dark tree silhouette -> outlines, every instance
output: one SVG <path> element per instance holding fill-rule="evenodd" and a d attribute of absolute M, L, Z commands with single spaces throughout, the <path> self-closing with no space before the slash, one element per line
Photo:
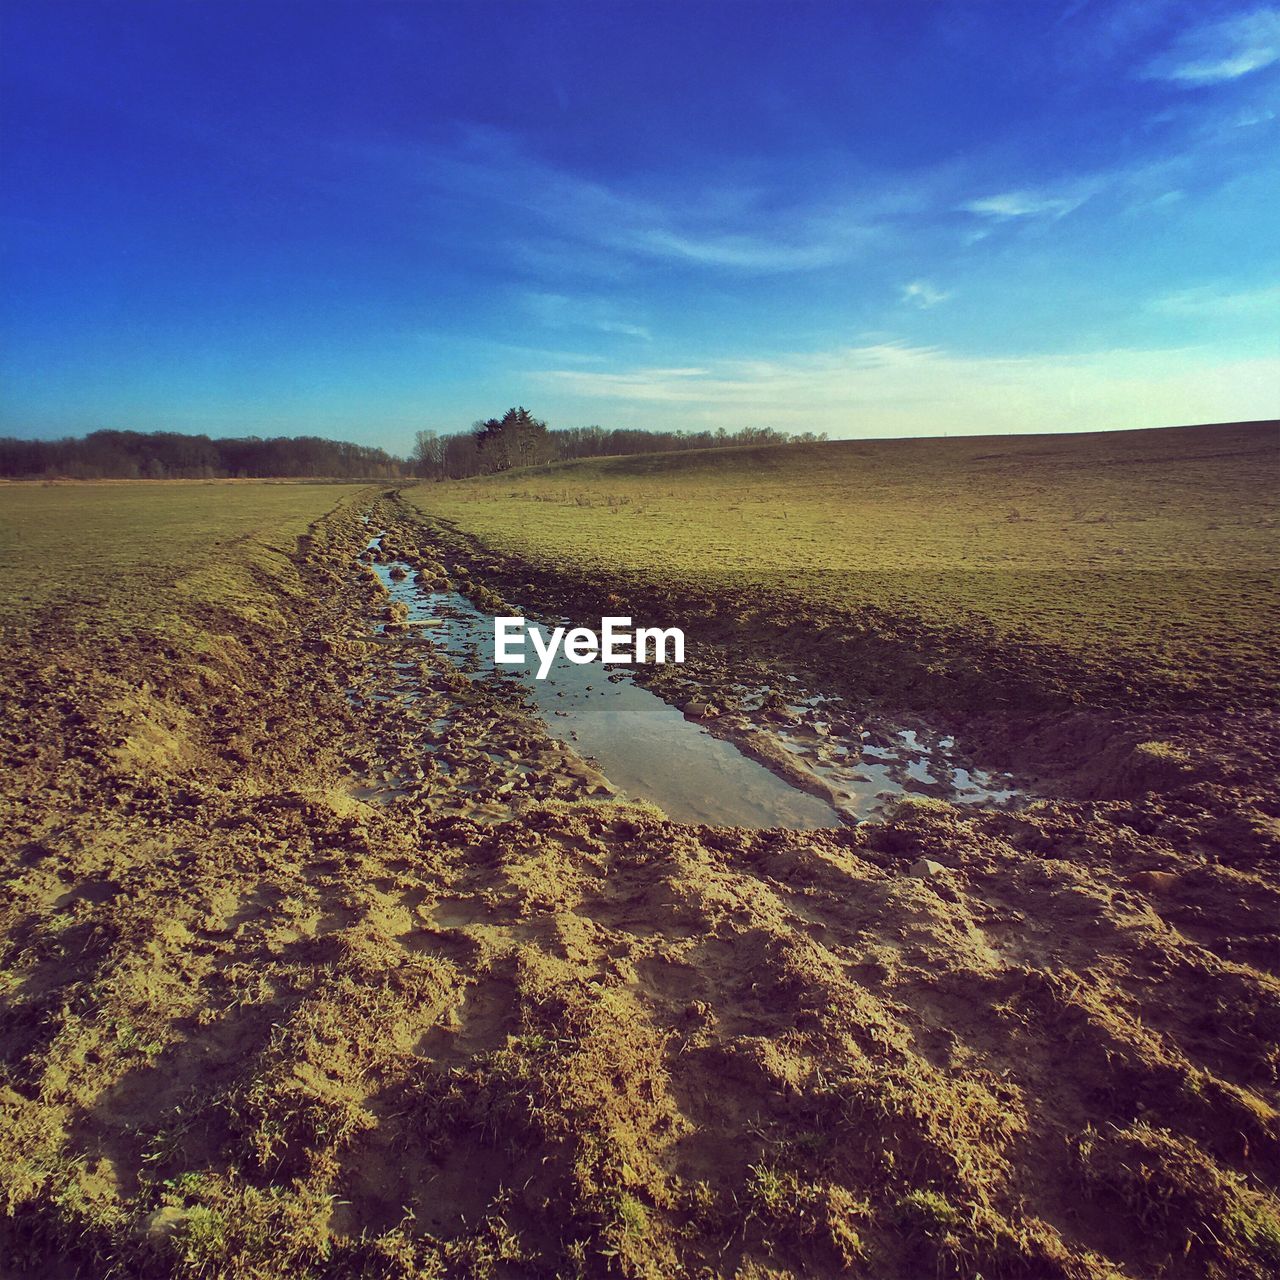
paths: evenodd
<path fill-rule="evenodd" d="M 553 440 L 546 423 L 533 417 L 528 410 L 522 406 L 510 408 L 500 419 L 490 419 L 473 427 L 478 450 L 484 461 L 486 470 L 497 471 L 549 461 L 556 456 Z"/>
<path fill-rule="evenodd" d="M 808 443 L 826 439 L 825 433 L 792 435 L 767 428 L 674 433 L 636 429 L 609 430 L 598 426 L 552 430 L 521 406 L 497 418 L 475 423 L 470 431 L 446 434 L 418 431 L 410 460 L 398 458 L 381 449 L 316 437 L 222 438 L 166 432 L 96 431 L 84 437 L 41 442 L 0 437 L 0 476 L 11 478 L 65 477 L 75 479 L 130 478 L 138 479 L 279 478 L 394 479 L 416 476 L 429 479 L 462 478 L 555 460 L 733 446 Z"/>
<path fill-rule="evenodd" d="M 408 464 L 381 449 L 315 437 L 214 439 L 168 432 L 143 433 L 103 429 L 82 438 L 41 442 L 0 438 L 0 475 L 11 477 L 61 476 L 80 479 L 119 478 L 165 479 L 246 478 L 397 478 L 409 474 Z"/>

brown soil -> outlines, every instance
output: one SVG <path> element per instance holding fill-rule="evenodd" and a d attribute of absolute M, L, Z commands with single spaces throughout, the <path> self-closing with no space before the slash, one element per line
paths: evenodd
<path fill-rule="evenodd" d="M 821 833 L 683 827 L 644 807 L 607 803 L 602 780 L 552 742 L 501 681 L 468 682 L 412 631 L 374 638 L 386 599 L 355 560 L 368 535 L 353 510 L 339 510 L 304 539 L 282 629 L 228 617 L 223 645 L 196 662 L 122 641 L 103 647 L 71 625 L 6 658 L 3 1012 L 0 1016 L 0 1255 L 14 1276 L 699 1276 L 1270 1277 L 1279 1269 L 1280 888 L 1273 865 L 1277 833 L 1255 766 L 1185 767 L 1185 748 L 1143 747 L 1155 725 L 1122 736 L 1102 711 L 1004 718 L 1011 748 L 1078 797 L 996 814 L 910 800 L 888 821 Z M 385 497 L 375 511 L 393 552 L 437 575 L 467 569 L 507 593 L 518 571 L 426 530 Z M 993 743 L 990 713 L 969 713 L 974 740 Z M 1063 761 L 1097 750 L 1098 763 L 1069 777 Z M 573 584 L 543 582 L 548 601 Z"/>

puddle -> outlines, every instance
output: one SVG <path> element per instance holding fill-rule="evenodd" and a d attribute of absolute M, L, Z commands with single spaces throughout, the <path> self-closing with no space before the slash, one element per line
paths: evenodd
<path fill-rule="evenodd" d="M 907 728 L 874 718 L 857 726 L 842 724 L 837 699 L 819 695 L 796 701 L 770 702 L 770 687 L 738 685 L 733 691 L 735 710 L 723 718 L 725 729 L 755 729 L 762 712 L 770 733 L 789 753 L 828 784 L 836 794 L 838 809 L 860 821 L 878 816 L 893 801 L 905 795 L 935 796 L 953 803 L 995 808 L 1012 807 L 1028 797 L 1005 776 L 985 771 L 957 758 L 955 738 L 921 729 Z"/>
<path fill-rule="evenodd" d="M 764 828 L 820 829 L 845 825 L 839 813 L 825 801 L 798 790 L 649 691 L 630 680 L 625 667 L 573 664 L 559 654 L 546 679 L 535 680 L 536 659 L 529 644 L 530 661 L 523 667 L 493 664 L 493 618 L 457 592 L 432 590 L 392 575 L 394 569 L 412 569 L 402 562 L 374 563 L 373 568 L 391 598 L 406 606 L 409 634 L 421 634 L 473 678 L 494 678 L 495 672 L 520 686 L 549 733 L 600 770 L 622 798 L 650 800 L 676 821 Z M 438 619 L 441 625 L 423 630 L 413 624 Z"/>
<path fill-rule="evenodd" d="M 804 697 L 792 676 L 785 699 L 767 688 L 739 685 L 734 689 L 733 708 L 715 722 L 716 734 L 632 679 L 626 665 L 572 664 L 559 652 L 546 680 L 534 679 L 537 660 L 530 643 L 524 667 L 494 664 L 493 618 L 459 593 L 420 586 L 409 563 L 375 560 L 371 566 L 392 600 L 404 605 L 410 642 L 432 644 L 471 678 L 504 679 L 519 689 L 529 710 L 538 716 L 550 734 L 597 768 L 621 797 L 651 801 L 676 821 L 754 827 L 831 828 L 877 816 L 892 801 L 909 794 L 938 796 L 953 802 L 1003 808 L 1026 798 L 1007 779 L 989 774 L 956 757 L 953 737 L 877 722 L 853 724 L 841 716 L 839 698 Z M 730 739 L 734 732 L 763 732 L 833 791 L 834 804 L 801 790 L 744 753 Z M 514 777 L 520 763 L 494 757 L 496 763 L 509 765 Z M 383 535 L 377 533 L 367 545 L 377 552 Z M 527 628 L 546 631 L 530 620 Z"/>

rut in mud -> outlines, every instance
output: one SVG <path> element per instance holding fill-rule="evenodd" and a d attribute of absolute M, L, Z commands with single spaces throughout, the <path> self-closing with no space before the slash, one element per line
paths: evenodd
<path fill-rule="evenodd" d="M 679 681 L 683 710 L 633 679 L 634 668 L 575 663 L 559 653 L 545 678 L 537 678 L 533 654 L 522 667 L 498 666 L 494 659 L 493 613 L 453 586 L 437 560 L 423 570 L 384 547 L 388 534 L 375 532 L 361 554 L 387 599 L 377 630 L 385 639 L 402 634 L 411 646 L 431 645 L 474 679 L 508 680 L 517 686 L 522 705 L 549 732 L 602 772 L 617 798 L 649 801 L 678 821 L 759 828 L 820 829 L 879 815 L 905 795 L 930 795 L 962 804 L 1007 808 L 1027 799 L 1011 782 L 954 760 L 955 738 L 923 727 L 905 728 L 879 715 L 869 725 L 853 721 L 841 698 L 805 690 L 794 673 L 779 673 L 776 686 L 735 684 L 730 705 L 718 706 L 693 678 Z M 396 665 L 395 697 L 412 701 L 411 662 Z M 516 758 L 508 789 L 519 793 L 531 786 L 530 768 Z M 466 575 L 467 590 L 496 599 L 490 588 Z M 544 619 L 531 625 L 542 632 L 569 619 Z M 715 696 L 725 702 L 723 684 Z"/>

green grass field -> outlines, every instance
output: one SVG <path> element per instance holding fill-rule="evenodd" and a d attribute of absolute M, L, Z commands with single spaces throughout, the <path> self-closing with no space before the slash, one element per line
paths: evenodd
<path fill-rule="evenodd" d="M 1275 686 L 1278 669 L 1267 638 L 1275 626 L 1274 572 L 1280 559 L 1276 530 L 1280 435 L 1273 423 L 1075 436 L 843 442 L 769 449 L 743 449 L 585 461 L 462 482 L 421 486 L 407 494 L 419 508 L 537 566 L 663 582 L 672 588 L 721 588 L 759 594 L 780 616 L 797 603 L 827 606 L 833 620 L 870 608 L 946 631 L 963 630 L 1068 656 L 1085 667 L 1220 699 L 1238 699 Z"/>

